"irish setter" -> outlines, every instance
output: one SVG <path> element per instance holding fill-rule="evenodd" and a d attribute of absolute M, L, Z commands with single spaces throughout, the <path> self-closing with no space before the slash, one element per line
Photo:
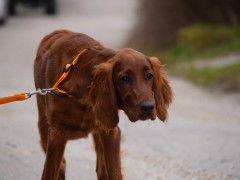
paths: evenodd
<path fill-rule="evenodd" d="M 120 147 L 120 141 L 121 137 L 118 125 L 119 121 L 118 110 L 123 110 L 127 115 L 130 121 L 145 120 L 149 119 L 153 120 L 157 117 L 163 121 L 167 118 L 167 109 L 172 100 L 172 91 L 166 78 L 166 74 L 162 71 L 162 67 L 157 58 L 150 58 L 139 52 L 129 48 L 127 48 L 117 51 L 103 47 L 101 44 L 85 34 L 77 33 L 65 30 L 58 30 L 44 37 L 39 46 L 34 65 L 34 76 L 36 88 L 47 88 L 52 87 L 62 74 L 66 64 L 71 63 L 78 53 L 84 49 L 87 49 L 79 58 L 77 63 L 72 70 L 67 78 L 60 84 L 59 88 L 67 92 L 72 96 L 64 97 L 51 93 L 44 96 L 37 95 L 37 101 L 39 117 L 38 125 L 40 134 L 40 143 L 42 148 L 46 155 L 46 159 L 42 176 L 42 180 L 54 180 L 65 179 L 65 174 L 66 162 L 64 156 L 64 151 L 67 141 L 85 137 L 90 133 L 92 133 L 97 156 L 96 169 L 98 180 L 122 180 L 121 170 Z"/>

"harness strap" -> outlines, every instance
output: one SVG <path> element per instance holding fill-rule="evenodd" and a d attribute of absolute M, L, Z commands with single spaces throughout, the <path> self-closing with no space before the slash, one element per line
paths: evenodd
<path fill-rule="evenodd" d="M 52 92 L 57 95 L 64 96 L 71 97 L 71 95 L 67 92 L 58 88 L 59 84 L 66 79 L 70 72 L 77 62 L 80 56 L 84 54 L 87 50 L 88 49 L 83 49 L 85 50 L 80 51 L 78 55 L 76 56 L 71 64 L 67 64 L 65 67 L 64 72 L 58 80 L 53 86 L 53 88 L 52 86 L 53 90 Z"/>

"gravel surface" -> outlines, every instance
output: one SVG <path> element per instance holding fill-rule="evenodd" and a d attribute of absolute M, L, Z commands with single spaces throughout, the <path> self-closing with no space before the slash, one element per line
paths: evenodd
<path fill-rule="evenodd" d="M 168 123 L 157 121 L 130 123 L 124 113 L 120 111 L 120 126 L 122 130 L 122 164 L 125 180 L 230 180 L 240 180 L 240 174 L 240 98 L 240 94 L 220 94 L 206 91 L 189 83 L 183 79 L 175 78 L 170 78 L 171 85 L 174 89 L 175 97 L 173 104 L 170 109 L 170 117 Z M 98 40 L 107 47 L 120 48 L 128 36 L 132 26 L 136 19 L 135 12 L 138 0 L 111 0 L 103 0 L 99 1 L 89 0 L 59 0 L 60 12 L 58 16 L 50 17 L 43 15 L 42 9 L 31 9 L 19 7 L 19 15 L 10 18 L 6 26 L 0 28 L 0 97 L 7 96 L 19 92 L 26 92 L 34 90 L 33 75 L 33 62 L 38 44 L 43 36 L 56 29 L 68 29 L 88 34 Z M 0 180 L 25 180 L 40 179 L 44 161 L 44 156 L 38 143 L 39 137 L 37 129 L 37 115 L 35 97 L 29 100 L 0 106 Z M 66 149 L 67 169 L 67 179 L 75 180 L 79 179 L 88 180 L 96 180 L 95 167 L 95 155 L 91 136 L 88 138 L 69 142 Z"/>

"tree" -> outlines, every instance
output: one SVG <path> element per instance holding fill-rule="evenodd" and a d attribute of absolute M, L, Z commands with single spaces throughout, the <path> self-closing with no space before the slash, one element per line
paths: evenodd
<path fill-rule="evenodd" d="M 138 12 L 139 21 L 133 31 L 134 33 L 130 39 L 129 43 L 136 48 L 143 50 L 149 50 L 153 49 L 162 50 L 167 48 L 176 42 L 177 38 L 178 30 L 182 27 L 190 25 L 194 23 L 201 23 L 224 24 L 229 25 L 236 24 L 240 23 L 240 0 L 140 0 L 140 6 Z"/>

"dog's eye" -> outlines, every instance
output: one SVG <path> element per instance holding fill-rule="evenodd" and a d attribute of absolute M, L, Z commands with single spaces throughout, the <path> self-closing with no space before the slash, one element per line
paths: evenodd
<path fill-rule="evenodd" d="M 129 82 L 130 80 L 129 76 L 125 75 L 121 77 L 121 80 L 124 82 Z"/>
<path fill-rule="evenodd" d="M 153 78 L 153 74 L 151 73 L 147 73 L 147 78 L 148 80 L 152 80 Z"/>

